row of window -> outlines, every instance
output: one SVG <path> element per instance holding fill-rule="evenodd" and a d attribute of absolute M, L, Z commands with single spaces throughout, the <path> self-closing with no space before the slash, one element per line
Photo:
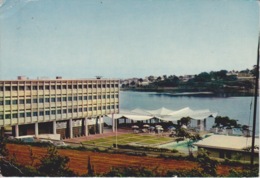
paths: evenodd
<path fill-rule="evenodd" d="M 32 112 L 25 112 L 15 113 L 11 115 L 12 114 L 5 114 L 5 118 L 10 120 L 12 115 L 12 118 L 18 118 L 18 114 L 19 116 L 19 118 L 28 117 L 46 116 L 50 115 L 63 114 L 71 113 L 84 112 L 93 111 L 111 109 L 115 109 L 115 106 L 113 105 L 110 106 L 106 106 L 100 107 L 102 106 L 96 107 L 96 106 L 92 108 L 93 107 L 86 108 L 88 107 L 80 108 L 76 108 L 72 109 L 72 108 L 67 109 L 51 110 L 42 111 L 36 112 L 38 111 Z M 4 117 L 4 115 L 0 115 L 0 119 L 3 119 Z M 119 106 L 117 104 L 116 106 L 117 110 Z"/>
<path fill-rule="evenodd" d="M 95 96 L 73 96 L 75 97 L 70 96 L 66 97 L 48 98 L 43 98 L 25 99 L 19 99 L 19 101 L 18 100 L 5 100 L 5 105 L 9 105 L 14 104 L 12 105 L 17 105 L 18 103 L 19 102 L 19 104 L 23 104 L 40 103 L 47 103 L 51 102 L 72 101 L 77 101 L 88 100 L 105 99 L 116 98 L 114 97 L 118 98 L 118 95 L 99 95 L 98 96 L 94 95 Z M 3 105 L 4 103 L 4 101 L 0 101 L 0 105 Z"/>
<path fill-rule="evenodd" d="M 51 90 L 49 89 L 53 90 L 70 89 L 77 89 L 98 88 L 114 88 L 114 87 L 118 88 L 118 84 L 102 84 L 95 85 L 97 84 L 91 85 L 92 84 L 87 85 L 44 85 L 36 85 L 30 86 L 32 85 L 24 86 L 4 86 L 6 87 L 0 86 L 0 91 L 4 91 L 5 88 L 5 91 L 11 91 L 12 88 L 12 91 L 17 91 L 19 88 L 19 91 L 28 90 Z"/>

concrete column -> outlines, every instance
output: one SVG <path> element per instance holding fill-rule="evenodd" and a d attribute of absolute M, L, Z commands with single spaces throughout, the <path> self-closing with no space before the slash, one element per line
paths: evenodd
<path fill-rule="evenodd" d="M 206 119 L 204 119 L 203 126 L 204 126 L 203 130 L 206 130 Z"/>
<path fill-rule="evenodd" d="M 39 133 L 38 124 L 36 121 L 35 126 L 35 136 L 38 137 Z"/>
<path fill-rule="evenodd" d="M 69 134 L 70 138 L 73 138 L 73 130 L 72 119 L 69 119 Z"/>
<path fill-rule="evenodd" d="M 114 114 L 112 114 L 112 132 L 115 132 L 115 123 Z"/>
<path fill-rule="evenodd" d="M 56 128 L 57 130 L 56 125 L 56 121 L 53 121 L 53 134 L 57 134 Z"/>
<path fill-rule="evenodd" d="M 99 120 L 99 124 L 100 122 L 99 127 L 100 125 L 99 129 L 99 133 L 102 134 L 103 132 L 102 125 L 103 121 L 103 117 L 100 117 Z"/>
<path fill-rule="evenodd" d="M 84 127 L 85 131 L 84 129 L 85 136 L 88 136 L 89 132 L 88 134 L 88 118 L 85 118 L 85 122 Z"/>
<path fill-rule="evenodd" d="M 200 130 L 201 128 L 201 120 L 197 120 L 197 126 Z"/>
<path fill-rule="evenodd" d="M 15 137 L 19 137 L 19 125 L 15 125 Z"/>

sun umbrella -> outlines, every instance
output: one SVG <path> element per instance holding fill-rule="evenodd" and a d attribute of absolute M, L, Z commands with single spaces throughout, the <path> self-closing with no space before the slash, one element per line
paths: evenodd
<path fill-rule="evenodd" d="M 163 127 L 160 125 L 156 125 L 155 127 L 157 128 L 158 127 Z"/>
<path fill-rule="evenodd" d="M 133 130 L 134 129 L 140 128 L 136 125 L 132 126 Z"/>
<path fill-rule="evenodd" d="M 146 124 L 144 125 L 142 126 L 144 127 L 151 127 L 147 124 Z"/>
<path fill-rule="evenodd" d="M 161 127 L 158 127 L 155 129 L 160 130 L 165 130 Z"/>

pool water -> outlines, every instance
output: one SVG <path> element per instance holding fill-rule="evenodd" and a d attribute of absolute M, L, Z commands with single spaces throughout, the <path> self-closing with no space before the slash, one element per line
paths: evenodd
<path fill-rule="evenodd" d="M 189 153 L 188 146 L 188 141 L 181 141 L 177 142 L 173 142 L 157 146 L 160 148 L 175 149 L 182 153 L 186 153 L 187 154 Z M 197 151 L 197 147 L 195 145 L 192 149 L 192 151 Z"/>

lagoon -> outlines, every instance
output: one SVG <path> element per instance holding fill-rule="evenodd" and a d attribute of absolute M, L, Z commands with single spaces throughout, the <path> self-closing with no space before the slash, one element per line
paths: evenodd
<path fill-rule="evenodd" d="M 253 97 L 249 96 L 231 97 L 226 97 L 204 96 L 176 96 L 170 95 L 166 93 L 150 92 L 123 91 L 120 91 L 120 109 L 132 110 L 136 108 L 151 109 L 157 109 L 161 107 L 164 107 L 169 109 L 176 110 L 186 107 L 190 107 L 192 109 L 208 109 L 214 112 L 218 112 L 218 116 L 227 116 L 232 119 L 238 120 L 238 123 L 245 125 L 252 125 L 253 121 Z M 211 128 L 214 123 L 214 119 L 207 119 L 207 129 Z M 256 132 L 259 136 L 259 112 L 257 115 L 257 123 Z M 252 107 L 250 106 L 252 102 Z"/>

